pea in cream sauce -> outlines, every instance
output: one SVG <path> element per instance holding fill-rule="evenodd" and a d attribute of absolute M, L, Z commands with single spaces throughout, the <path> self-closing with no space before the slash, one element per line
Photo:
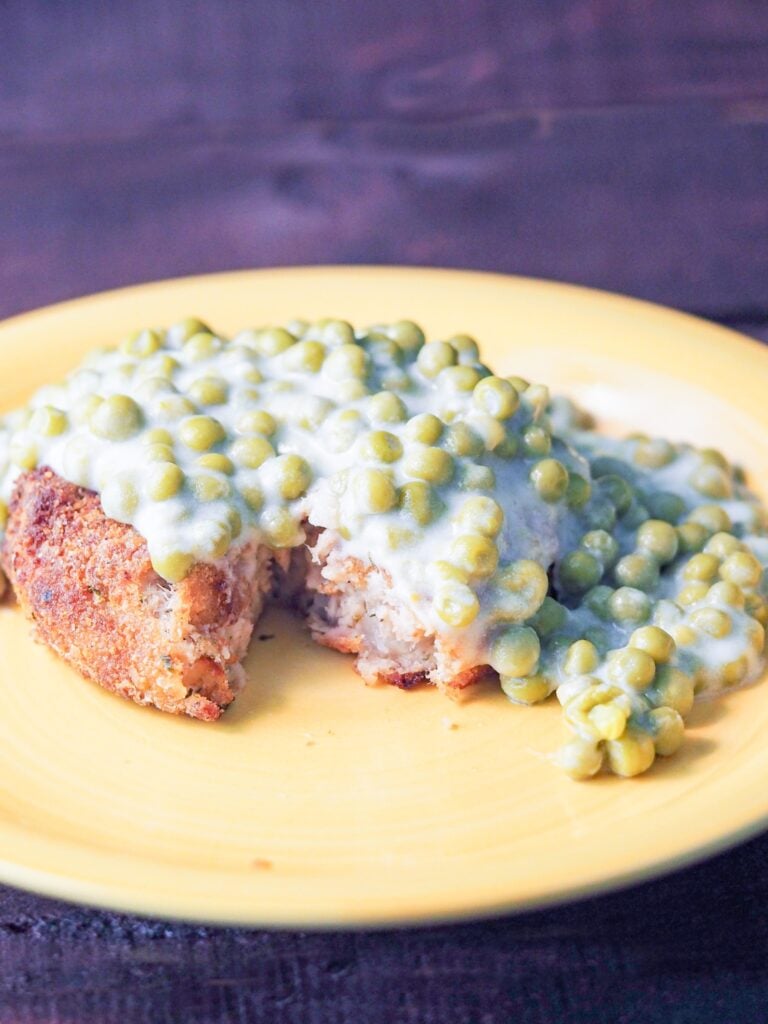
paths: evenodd
<path fill-rule="evenodd" d="M 764 624 L 768 619 L 762 576 L 768 557 L 765 512 L 721 454 L 643 437 L 618 440 L 598 435 L 574 405 L 518 378 L 496 378 L 480 361 L 476 343 L 465 335 L 427 344 L 419 327 L 406 321 L 356 332 L 342 320 L 249 330 L 225 340 L 194 319 L 164 330 L 142 330 L 114 350 L 95 352 L 61 384 L 39 389 L 27 406 L 0 420 L 0 530 L 17 475 L 40 464 L 99 494 L 106 516 L 131 524 L 146 540 L 154 567 L 170 582 L 181 580 L 195 561 L 214 561 L 253 537 L 278 548 L 303 544 L 305 523 L 339 532 L 349 555 L 372 561 L 390 574 L 394 591 L 428 633 L 459 633 L 467 664 L 491 664 L 511 701 L 532 704 L 556 690 L 573 737 L 558 758 L 574 777 L 588 777 L 605 764 L 620 775 L 635 775 L 678 747 L 694 692 L 710 692 L 755 678 L 763 666 Z"/>

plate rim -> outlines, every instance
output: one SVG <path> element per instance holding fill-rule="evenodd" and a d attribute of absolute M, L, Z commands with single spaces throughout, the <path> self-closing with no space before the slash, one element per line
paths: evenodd
<path fill-rule="evenodd" d="M 457 908 L 387 912 L 385 908 L 357 913 L 349 907 L 307 918 L 289 911 L 281 915 L 272 905 L 264 915 L 253 904 L 220 912 L 201 910 L 190 913 L 183 909 L 184 898 L 163 897 L 115 885 L 107 886 L 65 873 L 60 874 L 0 858 L 0 881 L 48 897 L 66 900 L 96 908 L 172 920 L 260 928 L 298 928 L 303 930 L 372 929 L 419 926 L 490 918 L 578 901 L 627 888 L 699 863 L 732 848 L 768 828 L 768 793 L 763 806 L 739 825 L 696 846 L 647 860 L 640 866 L 573 884 L 565 883 L 546 892 L 526 897 L 495 898 L 487 904 L 472 903 Z M 453 268 L 364 264 L 314 264 L 227 270 L 155 280 L 87 294 L 16 314 L 0 322 L 0 346 L 7 343 L 6 335 L 17 329 L 35 329 L 38 321 L 75 311 L 82 307 L 149 290 L 157 292 L 181 284 L 205 284 L 232 278 L 245 280 L 264 275 L 295 275 L 318 274 L 369 276 L 426 276 L 522 285 L 567 292 L 598 302 L 608 301 L 685 322 L 690 330 L 717 332 L 730 346 L 737 342 L 755 354 L 759 351 L 768 371 L 768 352 L 760 342 L 705 318 L 642 299 L 577 284 L 527 276 Z M 114 861 L 115 855 L 112 851 L 88 849 L 90 855 Z M 161 865 L 171 875 L 192 869 Z M 145 859 L 135 855 L 129 859 L 146 864 Z M 56 845 L 70 842 L 57 838 Z"/>

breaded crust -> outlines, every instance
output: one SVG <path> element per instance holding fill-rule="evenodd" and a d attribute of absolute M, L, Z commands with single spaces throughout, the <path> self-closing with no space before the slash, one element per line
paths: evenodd
<path fill-rule="evenodd" d="M 63 480 L 46 467 L 20 476 L 12 498 L 1 560 L 23 611 L 34 623 L 37 636 L 78 671 L 113 692 L 164 711 L 214 721 L 235 696 L 251 632 L 271 585 L 271 552 L 264 546 L 245 543 L 214 564 L 197 564 L 179 585 L 168 584 L 152 568 L 145 541 L 132 527 L 106 518 L 97 495 Z"/>

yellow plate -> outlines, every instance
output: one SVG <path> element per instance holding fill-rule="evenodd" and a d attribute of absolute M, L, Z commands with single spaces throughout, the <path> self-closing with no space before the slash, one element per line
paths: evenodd
<path fill-rule="evenodd" d="M 70 899 L 143 913 L 232 923 L 305 926 L 370 925 L 460 917 L 540 904 L 640 879 L 711 852 L 762 828 L 768 811 L 768 689 L 756 686 L 695 709 L 685 750 L 640 779 L 571 783 L 543 757 L 562 740 L 558 707 L 513 707 L 493 686 L 480 687 L 459 705 L 426 688 L 412 692 L 363 687 L 345 657 L 313 646 L 297 622 L 275 612 L 259 625 L 248 660 L 249 688 L 218 725 L 170 718 L 123 702 L 82 679 L 30 640 L 27 626 L 13 607 L 0 612 L 0 877 L 3 881 Z M 198 314 L 223 330 L 296 316 L 338 315 L 360 323 L 414 317 L 434 336 L 464 330 L 479 336 L 486 359 L 499 371 L 529 375 L 570 391 L 608 418 L 669 436 L 715 444 L 749 467 L 758 486 L 768 461 L 768 353 L 758 345 L 698 319 L 627 299 L 566 286 L 490 275 L 392 268 L 315 268 L 227 274 L 148 285 L 77 301 L 17 318 L 0 326 L 0 409 L 22 401 L 34 387 L 63 373 L 94 345 L 116 343 L 128 329 Z"/>

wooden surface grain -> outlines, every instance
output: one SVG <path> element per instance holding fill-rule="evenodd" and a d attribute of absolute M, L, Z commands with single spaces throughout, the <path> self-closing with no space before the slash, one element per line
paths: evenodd
<path fill-rule="evenodd" d="M 637 0 L 613 4 L 598 0 L 413 0 L 409 3 L 199 0 L 51 3 L 46 0 L 6 0 L 0 7 L 4 59 L 0 74 L 0 316 L 91 291 L 162 277 L 247 266 L 324 262 L 377 262 L 477 267 L 583 282 L 698 311 L 768 341 L 768 5 L 745 0 Z M 200 928 L 91 911 L 0 888 L 0 1024 L 141 1024 L 285 1021 L 300 1024 L 529 1024 L 738 1024 L 768 1020 L 768 919 L 765 914 L 768 841 L 764 837 L 697 867 L 619 894 L 503 920 L 396 932 L 312 934 Z"/>

